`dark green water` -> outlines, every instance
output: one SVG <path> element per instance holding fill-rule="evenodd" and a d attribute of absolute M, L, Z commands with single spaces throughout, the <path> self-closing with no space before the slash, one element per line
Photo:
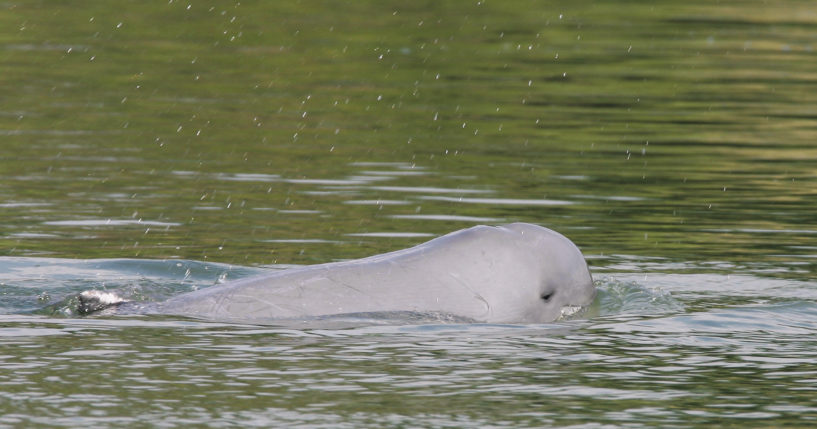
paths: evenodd
<path fill-rule="evenodd" d="M 810 2 L 539 2 L 493 0 L 461 2 L 101 2 L 6 2 L 0 13 L 0 426 L 124 426 L 505 427 L 576 426 L 681 427 L 722 425 L 809 426 L 817 414 L 815 264 L 817 257 L 817 11 Z M 225 325 L 164 318 L 79 319 L 31 312 L 89 288 L 107 288 L 150 300 L 279 266 L 351 259 L 403 248 L 463 227 L 529 221 L 561 231 L 581 247 L 598 281 L 601 297 L 585 319 L 544 326 L 421 325 L 332 329 Z"/>

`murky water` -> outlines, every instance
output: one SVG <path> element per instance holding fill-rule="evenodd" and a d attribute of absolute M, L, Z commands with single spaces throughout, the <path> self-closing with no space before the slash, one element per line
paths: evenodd
<path fill-rule="evenodd" d="M 812 426 L 817 415 L 817 283 L 814 276 L 817 257 L 817 66 L 817 14 L 809 2 L 664 2 L 655 5 L 636 2 L 439 2 L 419 5 L 387 2 L 212 3 L 170 1 L 161 3 L 3 4 L 0 13 L 0 427 L 75 426 L 560 427 Z M 516 221 L 536 223 L 563 232 L 583 249 L 597 281 L 600 297 L 582 318 L 547 325 L 393 324 L 381 320 L 278 326 L 233 325 L 164 317 L 81 318 L 67 312 L 78 291 L 109 289 L 133 299 L 156 300 L 272 269 L 356 258 L 407 247 L 463 227 Z"/>

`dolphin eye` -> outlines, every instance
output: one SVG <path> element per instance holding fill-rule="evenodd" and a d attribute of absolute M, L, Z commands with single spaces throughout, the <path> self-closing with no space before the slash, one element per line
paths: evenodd
<path fill-rule="evenodd" d="M 546 302 L 549 302 L 553 296 L 554 294 L 554 292 L 547 292 L 542 294 L 541 299 Z"/>

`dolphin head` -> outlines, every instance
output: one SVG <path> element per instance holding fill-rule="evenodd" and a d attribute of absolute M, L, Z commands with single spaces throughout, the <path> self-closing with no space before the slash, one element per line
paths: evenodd
<path fill-rule="evenodd" d="M 596 291 L 590 271 L 582 254 L 576 245 L 563 235 L 544 227 L 525 223 L 516 223 L 499 227 L 518 235 L 517 240 L 526 250 L 525 264 L 533 271 L 529 277 L 531 280 L 518 285 L 514 293 L 518 297 L 514 300 L 515 318 L 526 323 L 540 323 L 551 322 L 570 315 L 591 304 L 595 298 Z"/>

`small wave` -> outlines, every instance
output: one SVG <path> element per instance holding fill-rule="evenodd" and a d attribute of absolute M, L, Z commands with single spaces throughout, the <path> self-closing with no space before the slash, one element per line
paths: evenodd
<path fill-rule="evenodd" d="M 596 311 L 598 316 L 617 315 L 661 315 L 671 313 L 683 312 L 685 308 L 683 304 L 672 296 L 671 293 L 660 288 L 650 288 L 633 281 L 623 281 L 613 278 L 603 278 L 596 281 L 598 296 L 596 300 Z"/>
<path fill-rule="evenodd" d="M 103 292 L 113 292 L 125 300 L 141 302 L 162 301 L 171 296 L 224 282 L 228 278 L 238 278 L 264 271 L 262 269 L 186 260 L 93 259 L 89 260 L 21 257 L 0 257 L 0 271 L 4 272 L 1 284 L 5 297 L 0 302 L 0 314 L 31 313 L 59 317 L 76 316 L 79 303 L 77 296 L 83 291 L 96 290 Z"/>

